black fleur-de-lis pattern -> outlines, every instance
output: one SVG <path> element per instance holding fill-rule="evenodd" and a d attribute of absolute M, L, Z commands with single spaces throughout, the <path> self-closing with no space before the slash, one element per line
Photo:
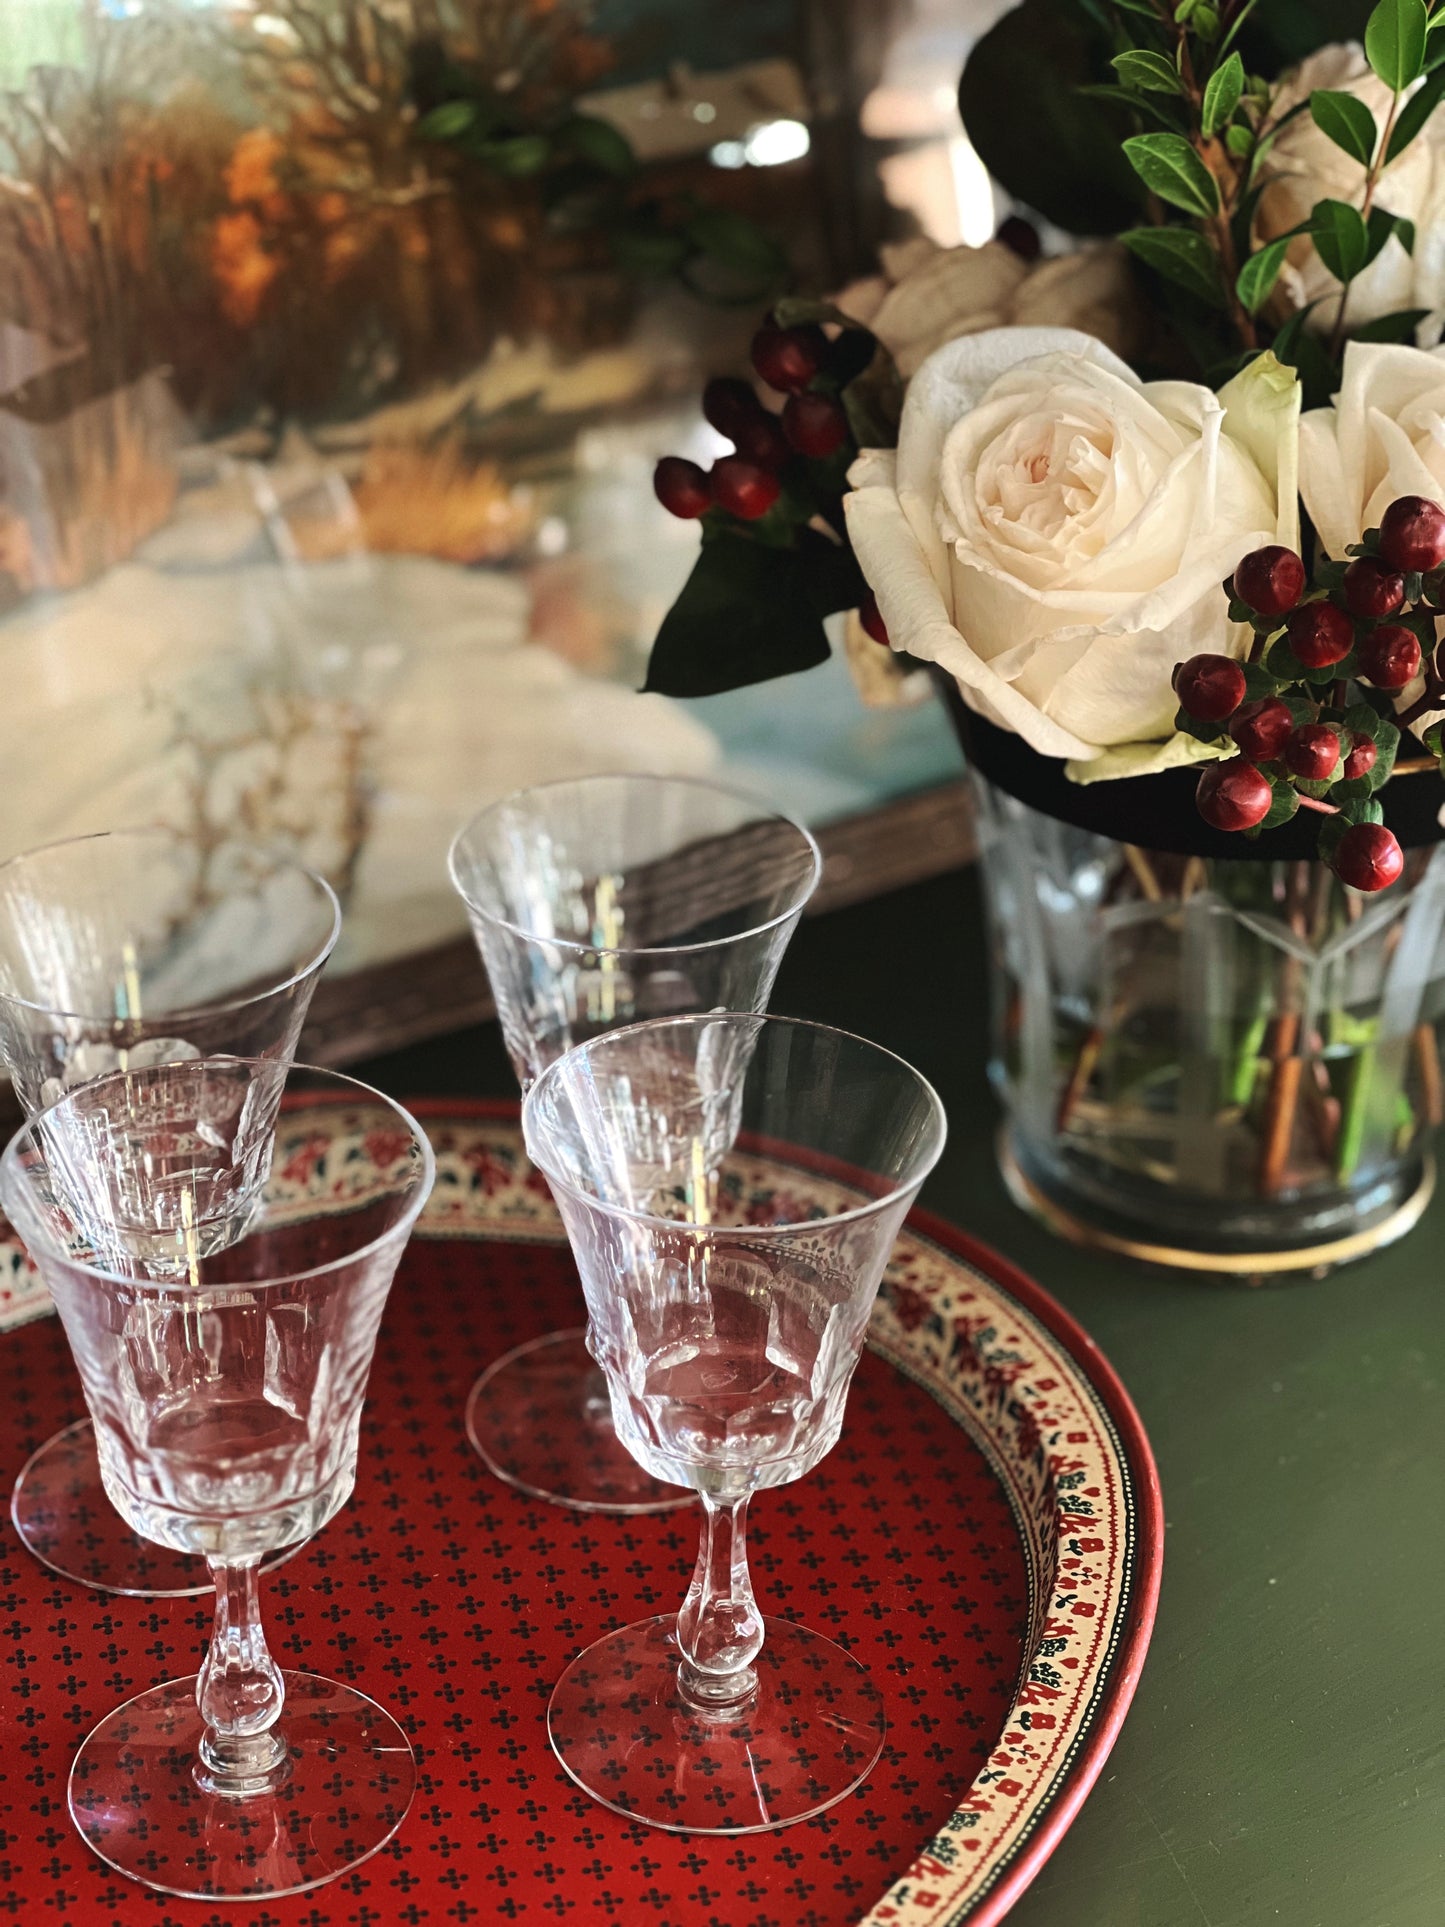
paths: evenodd
<path fill-rule="evenodd" d="M 692 1570 L 696 1530 L 688 1510 L 625 1519 L 584 1514 L 531 1501 L 487 1476 L 461 1429 L 465 1395 L 481 1364 L 524 1339 L 578 1320 L 580 1292 L 549 1196 L 522 1156 L 514 1108 L 451 1103 L 421 1110 L 438 1153 L 438 1187 L 395 1282 L 369 1391 L 356 1494 L 336 1521 L 264 1583 L 269 1632 L 282 1666 L 346 1680 L 388 1708 L 411 1735 L 420 1768 L 416 1800 L 396 1838 L 372 1859 L 318 1891 L 245 1907 L 246 1927 L 460 1927 L 473 1923 L 658 1923 L 660 1927 L 926 1927 L 995 1921 L 1049 1850 L 1106 1753 L 1137 1677 L 1157 1592 L 1161 1522 L 1148 1444 L 1108 1369 L 1040 1292 L 951 1228 L 916 1219 L 898 1243 L 838 1448 L 805 1480 L 758 1498 L 748 1536 L 763 1609 L 823 1631 L 869 1665 L 885 1696 L 889 1728 L 881 1758 L 858 1792 L 802 1826 L 739 1839 L 674 1836 L 621 1819 L 573 1786 L 548 1748 L 544 1714 L 552 1685 L 571 1656 L 605 1630 L 676 1607 Z M 209 1601 L 112 1599 L 56 1580 L 5 1534 L 0 1590 L 0 1916 L 99 1927 L 239 1927 L 237 1909 L 169 1900 L 117 1878 L 88 1853 L 66 1812 L 66 1779 L 74 1749 L 95 1722 L 134 1692 L 195 1669 L 209 1628 Z M 63 1335 L 0 1223 L 0 1322 L 9 1396 L 0 1407 L 0 1466 L 13 1467 L 81 1406 Z M 324 1158 L 337 1184 L 359 1190 L 388 1147 L 362 1144 L 335 1109 L 285 1118 L 278 1167 Z M 759 1158 L 754 1179 L 827 1202 L 830 1181 Z"/>

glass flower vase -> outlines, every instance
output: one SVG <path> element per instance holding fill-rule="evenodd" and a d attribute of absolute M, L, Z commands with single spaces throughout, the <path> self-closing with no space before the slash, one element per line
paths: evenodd
<path fill-rule="evenodd" d="M 1440 1027 L 1445 1008 L 1445 858 L 1438 845 L 1408 850 L 1402 882 L 1377 896 L 1360 896 L 1318 861 L 1166 855 L 1055 819 L 974 775 L 993 971 L 992 1072 L 1006 1111 L 1003 1168 L 1017 1199 L 1075 1240 L 1156 1263 L 1245 1278 L 1320 1272 L 1402 1236 L 1420 1217 L 1434 1181 L 1429 1141 L 1442 1113 Z"/>

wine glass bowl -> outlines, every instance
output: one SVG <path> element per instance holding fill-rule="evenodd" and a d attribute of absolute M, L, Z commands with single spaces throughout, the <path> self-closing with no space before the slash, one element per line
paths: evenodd
<path fill-rule="evenodd" d="M 275 1122 L 288 1066 L 280 1060 L 202 1057 L 101 1075 L 74 1085 L 67 1099 L 41 1112 L 35 1122 L 53 1180 L 62 1191 L 72 1233 L 84 1233 L 94 1257 L 123 1267 L 130 1261 L 150 1275 L 188 1279 L 197 1263 L 224 1250 L 241 1236 L 268 1174 Z"/>
<path fill-rule="evenodd" d="M 331 887 L 285 852 L 226 839 L 208 851 L 165 829 L 136 829 L 71 839 L 28 852 L 0 865 L 0 1050 L 25 1113 L 34 1118 L 69 1092 L 78 1104 L 47 1113 L 47 1154 L 67 1176 L 69 1200 L 109 1259 L 176 1275 L 241 1235 L 264 1177 L 277 1106 L 317 979 L 338 937 L 341 913 Z M 111 1592 L 177 1597 L 209 1589 L 195 1561 L 142 1543 L 106 1510 L 88 1426 L 65 1429 L 33 1455 L 15 1484 L 11 1511 L 19 1536 L 36 1557 L 64 1576 Z M 117 1069 L 132 1074 L 119 1120 L 130 1140 L 121 1144 L 101 1091 Z M 146 1084 L 142 1072 L 187 1063 L 188 1078 Z M 86 1145 L 110 1140 L 111 1159 L 99 1161 Z M 219 1058 L 249 1060 L 253 1070 L 226 1070 Z"/>
<path fill-rule="evenodd" d="M 713 1009 L 765 1008 L 781 957 L 821 873 L 820 852 L 806 829 L 753 799 L 711 782 L 637 775 L 607 775 L 549 784 L 518 793 L 487 809 L 458 833 L 449 860 L 493 989 L 503 1036 L 522 1089 L 573 1045 L 638 1020 Z M 585 1510 L 632 1512 L 662 1510 L 687 1501 L 616 1442 L 605 1388 L 586 1351 L 581 1330 L 535 1339 L 494 1362 L 471 1389 L 466 1424 L 474 1447 L 493 1473 L 532 1495 Z"/>
<path fill-rule="evenodd" d="M 151 1689 L 104 1719 L 78 1752 L 71 1780 L 71 1813 L 90 1846 L 117 1870 L 169 1894 L 222 1898 L 297 1891 L 331 1877 L 383 1845 L 403 1817 L 415 1777 L 406 1737 L 382 1709 L 341 1683 L 282 1673 L 267 1649 L 258 1606 L 261 1558 L 315 1533 L 345 1504 L 355 1482 L 363 1399 L 381 1317 L 397 1263 L 431 1186 L 434 1161 L 424 1136 L 399 1106 L 345 1077 L 294 1070 L 286 1101 L 317 1109 L 325 1154 L 285 1160 L 266 1174 L 237 1242 L 193 1257 L 183 1274 L 152 1275 L 123 1238 L 97 1239 L 99 1180 L 75 1209 L 70 1195 L 79 1142 L 100 1166 L 135 1156 L 172 1080 L 192 1086 L 204 1060 L 113 1074 L 68 1094 L 18 1135 L 0 1162 L 0 1200 L 45 1278 L 75 1357 L 96 1431 L 105 1494 L 144 1540 L 207 1559 L 216 1593 L 216 1626 L 200 1676 Z M 270 1062 L 230 1060 L 226 1075 L 269 1081 Z M 148 1184 L 142 1157 L 132 1190 L 143 1197 Z M 65 1128 L 84 1109 L 85 1133 Z M 132 1101 L 144 1122 L 126 1125 Z"/>
<path fill-rule="evenodd" d="M 753 1493 L 802 1478 L 836 1444 L 876 1290 L 905 1213 L 942 1148 L 945 1126 L 937 1095 L 913 1069 L 881 1048 L 825 1027 L 746 1012 L 652 1021 L 589 1040 L 543 1072 L 523 1103 L 528 1154 L 550 1182 L 580 1270 L 589 1313 L 588 1344 L 605 1372 L 618 1439 L 652 1474 L 692 1487 L 703 1503 L 702 1541 L 695 1576 L 681 1611 L 611 1633 L 573 1661 L 552 1695 L 548 1728 L 562 1765 L 593 1797 L 637 1819 L 683 1831 L 742 1832 L 800 1821 L 842 1797 L 866 1775 L 883 1743 L 882 1701 L 863 1667 L 827 1640 L 758 1612 L 747 1571 L 744 1519 Z M 754 1182 L 773 1150 L 785 1147 L 786 1162 L 818 1173 L 805 1187 Z"/>
<path fill-rule="evenodd" d="M 26 852 L 0 865 L 0 1046 L 21 1104 L 31 1116 L 77 1084 L 111 1070 L 220 1054 L 291 1059 L 314 984 L 340 933 L 340 910 L 329 884 L 282 851 L 230 841 L 204 854 L 192 840 L 163 829 L 135 829 L 75 838 Z"/>

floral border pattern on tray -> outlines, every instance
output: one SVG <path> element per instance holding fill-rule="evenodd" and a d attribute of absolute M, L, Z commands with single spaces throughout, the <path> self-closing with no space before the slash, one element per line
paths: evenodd
<path fill-rule="evenodd" d="M 1152 1626 L 1162 1559 L 1162 1513 L 1152 1455 L 1126 1394 L 1085 1334 L 1033 1282 L 952 1227 L 915 1211 L 897 1244 L 873 1316 L 869 1344 L 936 1399 L 984 1452 L 1010 1500 L 1024 1545 L 1030 1584 L 1029 1628 L 1022 1676 L 998 1743 L 963 1800 L 906 1871 L 863 1917 L 862 1927 L 984 1927 L 1002 1918 L 1062 1835 L 1102 1765 L 1130 1702 Z M 437 1181 L 418 1234 L 557 1243 L 564 1235 L 549 1192 L 524 1155 L 514 1105 L 449 1101 L 419 1106 L 437 1155 Z M 278 1133 L 279 1174 L 310 1182 L 316 1159 L 327 1158 L 335 1186 L 365 1198 L 371 1176 L 399 1156 L 403 1141 L 384 1146 L 348 1124 L 347 1106 L 335 1104 L 295 1111 Z M 0 1243 L 0 1330 L 51 1309 L 37 1278 L 14 1241 Z M 805 1214 L 834 1208 L 854 1195 L 840 1182 L 793 1166 L 787 1172 Z M 735 1160 L 745 1195 L 775 1194 L 780 1176 L 775 1157 Z"/>

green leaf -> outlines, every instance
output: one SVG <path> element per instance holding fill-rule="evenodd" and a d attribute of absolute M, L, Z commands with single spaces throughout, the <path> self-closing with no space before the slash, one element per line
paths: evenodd
<path fill-rule="evenodd" d="M 636 167 L 635 155 L 626 137 L 610 123 L 597 117 L 579 114 L 572 116 L 557 131 L 557 140 L 579 158 L 600 171 L 620 178 L 632 174 Z"/>
<path fill-rule="evenodd" d="M 1304 319 L 1318 303 L 1310 303 L 1309 307 L 1293 316 L 1278 333 L 1272 346 L 1275 356 L 1282 363 L 1293 368 L 1301 383 L 1303 405 L 1308 408 L 1325 406 L 1339 385 L 1339 368 L 1319 336 L 1305 330 Z"/>
<path fill-rule="evenodd" d="M 1231 155 L 1237 158 L 1246 158 L 1250 153 L 1254 143 L 1255 136 L 1252 128 L 1237 123 L 1228 127 L 1225 134 L 1226 146 Z"/>
<path fill-rule="evenodd" d="M 1368 262 L 1369 238 L 1365 222 L 1359 211 L 1347 203 L 1327 198 L 1315 204 L 1310 220 L 1309 231 L 1321 260 L 1329 271 L 1340 281 L 1346 283 L 1354 278 Z"/>
<path fill-rule="evenodd" d="M 1124 152 L 1144 184 L 1163 200 L 1196 217 L 1209 218 L 1218 213 L 1220 205 L 1218 183 L 1185 137 L 1162 132 L 1133 136 L 1122 143 Z"/>
<path fill-rule="evenodd" d="M 1423 74 L 1429 21 L 1425 0 L 1378 0 L 1366 23 L 1364 41 L 1366 56 L 1375 74 L 1398 95 L 1411 85 Z"/>
<path fill-rule="evenodd" d="M 1256 700 L 1277 694 L 1281 686 L 1279 679 L 1271 674 L 1262 663 L 1246 662 L 1241 665 L 1245 678 L 1247 700 Z"/>
<path fill-rule="evenodd" d="M 628 275 L 642 278 L 669 276 L 678 272 L 689 257 L 688 243 L 682 235 L 651 227 L 628 226 L 615 228 L 607 237 L 609 249 L 618 268 Z"/>
<path fill-rule="evenodd" d="M 1174 725 L 1176 730 L 1204 743 L 1217 743 L 1225 740 L 1226 732 L 1223 724 L 1195 718 L 1181 707 L 1176 714 Z"/>
<path fill-rule="evenodd" d="M 469 143 L 466 151 L 475 159 L 507 178 L 526 178 L 540 172 L 551 158 L 551 144 L 544 135 L 531 134 Z"/>
<path fill-rule="evenodd" d="M 1208 43 L 1213 41 L 1218 35 L 1220 24 L 1219 14 L 1216 8 L 1206 0 L 1198 0 L 1191 15 L 1194 30 L 1200 39 Z"/>
<path fill-rule="evenodd" d="M 1211 305 L 1222 306 L 1219 259 L 1211 243 L 1200 233 L 1181 227 L 1150 227 L 1125 231 L 1118 237 L 1138 258 L 1158 273 Z"/>
<path fill-rule="evenodd" d="M 1349 324 L 1347 331 L 1351 339 L 1365 342 L 1414 345 L 1418 325 L 1432 311 L 1424 309 L 1401 310 L 1357 325 Z"/>
<path fill-rule="evenodd" d="M 1206 137 L 1212 137 L 1231 121 L 1244 91 L 1245 71 L 1239 52 L 1235 51 L 1211 74 L 1204 91 L 1201 112 L 1201 130 Z"/>
<path fill-rule="evenodd" d="M 1273 801 L 1269 810 L 1258 826 L 1261 831 L 1275 828 L 1292 819 L 1299 809 L 1299 796 L 1286 778 L 1270 774 L 1269 779 L 1273 793 Z"/>
<path fill-rule="evenodd" d="M 1383 807 L 1376 799 L 1355 799 L 1344 802 L 1340 809 L 1340 816 L 1348 824 L 1370 823 L 1377 824 L 1384 823 Z"/>
<path fill-rule="evenodd" d="M 685 230 L 688 238 L 698 250 L 737 272 L 756 276 L 763 280 L 781 274 L 787 261 L 777 242 L 753 221 L 743 214 L 725 208 L 702 208 L 692 217 Z"/>
<path fill-rule="evenodd" d="M 1276 358 L 1288 365 L 1297 366 L 1296 357 L 1301 342 L 1305 338 L 1305 328 L 1309 316 L 1318 302 L 1311 302 L 1291 316 L 1278 332 L 1272 345 Z"/>
<path fill-rule="evenodd" d="M 1082 94 L 1088 83 L 1112 80 L 1113 74 L 1091 28 L 1072 0 L 1021 0 L 976 42 L 965 66 L 958 96 L 963 126 L 990 174 L 1015 198 L 1073 235 L 1111 235 L 1139 219 L 1143 199 L 1137 180 L 1120 151 L 1121 136 L 1132 129 L 1128 112 Z"/>
<path fill-rule="evenodd" d="M 418 121 L 415 132 L 423 139 L 445 142 L 454 140 L 471 129 L 479 115 L 476 103 L 466 100 L 452 100 L 435 107 Z"/>
<path fill-rule="evenodd" d="M 1367 225 L 1367 253 L 1365 265 L 1369 265 L 1379 254 L 1392 236 L 1398 238 L 1406 253 L 1413 254 L 1416 236 L 1414 222 L 1392 214 L 1377 206 L 1371 209 Z"/>
<path fill-rule="evenodd" d="M 1354 737 L 1363 737 L 1378 744 L 1381 729 L 1388 726 L 1369 703 L 1359 702 L 1349 706 L 1344 712 L 1343 725 Z"/>
<path fill-rule="evenodd" d="M 1285 260 L 1289 243 L 1287 239 L 1279 239 L 1269 243 L 1247 259 L 1238 275 L 1236 287 L 1239 298 L 1249 315 L 1256 314 L 1271 294 Z"/>
<path fill-rule="evenodd" d="M 827 659 L 830 652 L 819 613 L 809 593 L 807 560 L 799 549 L 769 547 L 726 531 L 706 540 L 691 574 L 662 623 L 650 657 L 645 689 L 677 697 L 705 696 L 815 667 Z"/>
<path fill-rule="evenodd" d="M 1113 58 L 1111 64 L 1124 87 L 1143 92 L 1183 93 L 1183 85 L 1177 69 L 1164 55 L 1150 50 L 1130 49 Z"/>
<path fill-rule="evenodd" d="M 859 330 L 862 324 L 847 315 L 831 301 L 812 297 L 787 295 L 781 298 L 774 304 L 773 315 L 779 326 L 784 328 L 814 324 L 832 323 L 844 329 Z"/>
<path fill-rule="evenodd" d="M 1401 108 L 1386 149 L 1386 165 L 1394 161 L 1422 130 L 1445 95 L 1445 67 L 1433 73 Z"/>
<path fill-rule="evenodd" d="M 1183 123 L 1182 103 L 1166 104 L 1161 96 L 1136 94 L 1120 86 L 1105 84 L 1091 84 L 1079 87 L 1076 91 L 1081 98 L 1120 103 L 1136 119 L 1141 116 L 1166 131 L 1177 131 Z"/>
<path fill-rule="evenodd" d="M 1309 110 L 1315 125 L 1338 147 L 1367 169 L 1373 158 L 1378 132 L 1373 114 L 1364 101 L 1347 92 L 1316 90 L 1310 95 Z"/>

